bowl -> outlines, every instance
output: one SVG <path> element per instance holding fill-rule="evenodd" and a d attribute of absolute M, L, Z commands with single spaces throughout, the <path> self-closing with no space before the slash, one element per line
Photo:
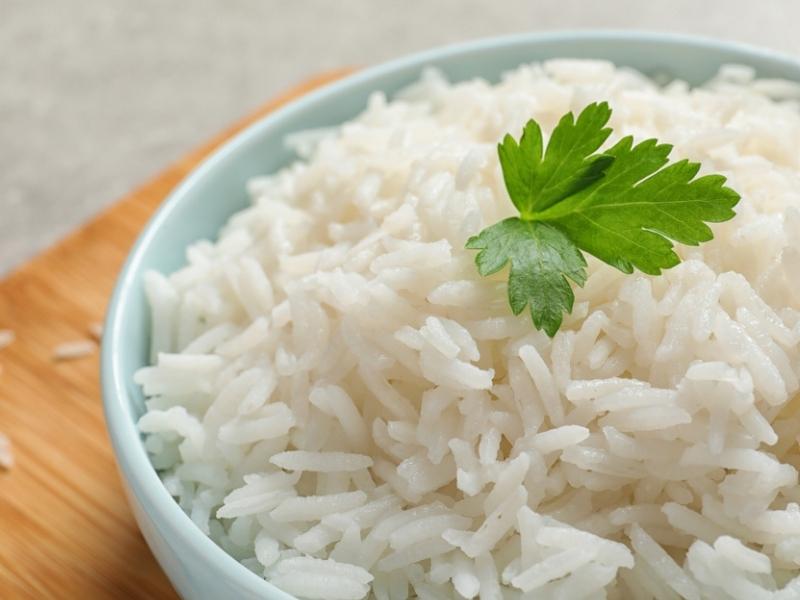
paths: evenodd
<path fill-rule="evenodd" d="M 222 598 L 285 600 L 292 598 L 235 561 L 201 532 L 166 491 L 149 461 L 135 424 L 144 407 L 142 392 L 133 382 L 134 371 L 147 364 L 149 348 L 149 316 L 141 278 L 151 268 L 168 274 L 183 264 L 186 245 L 200 238 L 213 237 L 229 216 L 246 205 L 245 182 L 254 175 L 272 173 L 295 158 L 282 142 L 285 135 L 300 130 L 334 125 L 354 117 L 365 108 L 369 93 L 380 90 L 390 95 L 417 79 L 425 67 L 434 66 L 456 81 L 480 76 L 496 82 L 502 72 L 523 63 L 557 57 L 602 58 L 651 74 L 680 78 L 697 85 L 712 76 L 722 63 L 738 63 L 754 67 L 760 76 L 800 80 L 800 61 L 765 50 L 726 42 L 677 35 L 639 32 L 588 31 L 525 34 L 482 40 L 432 50 L 361 71 L 292 102 L 246 129 L 209 157 L 173 191 L 145 227 L 121 271 L 108 310 L 102 354 L 101 372 L 104 408 L 110 437 L 131 507 L 147 543 L 179 594 L 185 599 Z"/>

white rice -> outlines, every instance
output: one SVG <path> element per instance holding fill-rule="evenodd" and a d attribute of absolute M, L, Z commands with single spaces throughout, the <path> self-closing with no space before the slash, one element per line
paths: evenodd
<path fill-rule="evenodd" d="M 4 434 L 0 433 L 0 468 L 7 470 L 13 468 L 14 460 L 10 440 Z M 0 329 L 0 350 L 7 347 L 15 341 L 16 336 L 13 330 L 7 329 Z M 0 373 L 2 373 L 2 365 L 0 365 Z"/>
<path fill-rule="evenodd" d="M 13 330 L 7 329 L 0 329 L 0 350 L 7 347 L 12 344 L 16 340 L 16 336 Z"/>
<path fill-rule="evenodd" d="M 198 241 L 187 250 L 187 266 L 170 275 L 148 273 L 144 286 L 152 309 L 151 365 L 135 375 L 149 399 L 139 427 L 166 487 L 200 528 L 236 559 L 286 591 L 302 598 L 560 598 L 800 598 L 799 384 L 800 376 L 800 86 L 792 82 L 756 79 L 747 67 L 729 66 L 698 90 L 678 81 L 660 87 L 640 74 L 599 61 L 555 60 L 519 67 L 493 85 L 479 79 L 452 85 L 434 71 L 390 102 L 376 92 L 362 116 L 338 128 L 294 136 L 293 143 L 305 161 L 248 183 L 253 206 L 231 217 L 216 242 Z M 698 247 L 678 247 L 685 262 L 659 276 L 625 275 L 590 257 L 586 287 L 576 289 L 575 309 L 552 341 L 507 307 L 505 273 L 482 279 L 464 245 L 470 235 L 512 213 L 496 156 L 495 142 L 533 116 L 548 133 L 561 115 L 598 99 L 611 102 L 613 141 L 626 134 L 675 144 L 672 157 L 701 161 L 704 172 L 722 173 L 742 196 L 735 220 L 714 226 L 715 240 Z M 58 352 L 63 357 L 94 351 L 83 341 Z"/>
<path fill-rule="evenodd" d="M 14 456 L 13 456 L 11 443 L 8 437 L 0 432 L 0 469 L 10 470 L 14 464 Z"/>
<path fill-rule="evenodd" d="M 52 353 L 52 360 L 57 361 L 67 361 L 86 357 L 94 353 L 97 347 L 96 342 L 89 340 L 74 340 L 61 343 L 54 347 Z"/>
<path fill-rule="evenodd" d="M 102 339 L 103 331 L 103 324 L 99 322 L 94 322 L 89 325 L 88 330 L 90 335 L 96 342 L 100 343 Z"/>

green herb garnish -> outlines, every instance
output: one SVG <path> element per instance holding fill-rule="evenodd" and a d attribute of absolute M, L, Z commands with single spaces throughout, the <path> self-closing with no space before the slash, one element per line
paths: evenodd
<path fill-rule="evenodd" d="M 672 146 L 649 139 L 635 145 L 631 136 L 625 137 L 608 150 L 594 155 L 612 132 L 606 125 L 612 112 L 606 102 L 589 104 L 575 120 L 571 112 L 560 119 L 544 151 L 542 130 L 535 120 L 529 120 L 518 143 L 509 133 L 497 147 L 508 195 L 520 214 L 490 226 L 468 240 L 466 248 L 480 250 L 475 259 L 480 275 L 487 276 L 500 271 L 509 261 L 508 296 L 512 311 L 517 316 L 528 304 L 534 325 L 552 337 L 560 329 L 564 313 L 573 310 L 574 296 L 569 280 L 581 286 L 586 282 L 586 263 L 582 250 L 628 274 L 635 268 L 653 276 L 680 263 L 671 240 L 692 246 L 713 239 L 713 233 L 705 223 L 731 220 L 740 195 L 725 186 L 725 176 L 708 175 L 694 179 L 701 165 L 684 160 L 668 164 Z"/>

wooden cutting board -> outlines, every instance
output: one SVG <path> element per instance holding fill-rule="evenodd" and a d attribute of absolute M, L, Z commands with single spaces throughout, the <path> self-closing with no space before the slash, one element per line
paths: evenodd
<path fill-rule="evenodd" d="M 0 282 L 0 329 L 14 329 L 17 340 L 0 352 L 0 431 L 11 438 L 16 464 L 9 472 L 0 471 L 0 598 L 131 599 L 171 599 L 177 597 L 140 535 L 124 496 L 103 419 L 98 378 L 98 353 L 76 360 L 56 362 L 51 358 L 54 347 L 64 342 L 90 338 L 90 325 L 101 322 L 118 270 L 142 226 L 171 189 L 213 149 L 254 120 L 309 91 L 346 74 L 347 69 L 320 75 L 290 90 L 171 167 L 71 235 Z"/>

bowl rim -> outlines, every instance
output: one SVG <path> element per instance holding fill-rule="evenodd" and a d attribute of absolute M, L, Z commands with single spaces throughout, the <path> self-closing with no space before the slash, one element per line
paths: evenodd
<path fill-rule="evenodd" d="M 127 414 L 126 406 L 131 404 L 118 349 L 122 338 L 123 317 L 135 301 L 132 291 L 147 248 L 158 235 L 159 230 L 187 194 L 239 147 L 258 137 L 275 122 L 280 121 L 323 99 L 335 97 L 339 92 L 391 73 L 460 55 L 537 42 L 575 41 L 590 42 L 622 42 L 634 45 L 658 44 L 733 52 L 788 67 L 799 67 L 800 60 L 786 53 L 745 43 L 689 34 L 640 30 L 598 29 L 568 29 L 542 32 L 527 32 L 483 38 L 441 46 L 407 55 L 363 69 L 309 92 L 262 117 L 228 140 L 208 156 L 171 190 L 144 226 L 130 250 L 118 275 L 106 313 L 100 365 L 102 399 L 106 424 L 120 475 L 129 491 L 147 512 L 153 511 L 159 523 L 165 525 L 164 535 L 181 542 L 185 548 L 206 564 L 213 565 L 228 579 L 236 580 L 240 587 L 256 595 L 268 593 L 280 600 L 295 599 L 248 569 L 218 546 L 196 526 L 167 491 L 150 462 L 135 423 Z"/>

